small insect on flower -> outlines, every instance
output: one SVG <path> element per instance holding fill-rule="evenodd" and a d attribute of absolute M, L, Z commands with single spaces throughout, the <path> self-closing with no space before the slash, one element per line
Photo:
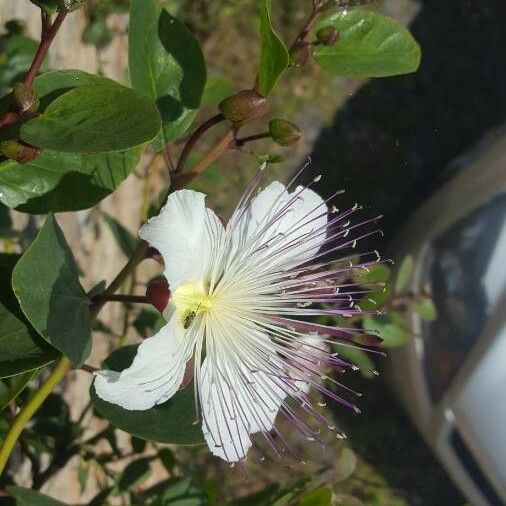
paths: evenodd
<path fill-rule="evenodd" d="M 324 397 L 358 412 L 358 408 L 348 398 L 353 392 L 335 379 L 332 370 L 342 372 L 356 367 L 340 358 L 334 347 L 379 344 L 379 337 L 365 334 L 353 326 L 335 326 L 330 324 L 362 312 L 358 304 L 371 290 L 353 284 L 353 272 L 380 261 L 375 250 L 361 254 L 362 263 L 358 265 L 355 245 L 377 231 L 363 231 L 363 226 L 377 219 L 353 223 L 351 217 L 361 209 L 358 205 L 343 211 L 327 205 L 339 192 L 324 200 L 309 187 L 320 178 L 305 186 L 294 186 L 299 174 L 286 186 L 277 181 L 257 191 L 266 168 L 262 165 L 244 193 L 226 226 L 205 204 L 205 195 L 191 190 L 179 190 L 170 195 L 164 208 L 141 228 L 139 235 L 162 254 L 171 296 L 164 313 L 167 323 L 156 335 L 143 341 L 130 367 L 120 372 L 105 370 L 96 373 L 95 388 L 98 397 L 129 410 L 146 410 L 171 398 L 188 378 L 187 367 L 193 368 L 196 408 L 205 438 L 212 453 L 230 462 L 242 461 L 253 444 L 252 435 L 259 432 L 277 455 L 288 446 L 274 423 L 277 416 L 282 416 L 309 441 L 318 441 L 321 425 L 343 436 L 321 412 Z M 310 318 L 320 316 L 328 323 L 313 323 Z"/>

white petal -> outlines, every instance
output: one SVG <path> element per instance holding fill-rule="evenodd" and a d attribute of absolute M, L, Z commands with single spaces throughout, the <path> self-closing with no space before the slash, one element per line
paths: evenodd
<path fill-rule="evenodd" d="M 313 191 L 299 186 L 292 193 L 288 193 L 284 185 L 279 182 L 273 182 L 262 191 L 251 202 L 248 209 L 240 219 L 238 225 L 234 227 L 234 245 L 236 249 L 245 248 L 249 241 L 255 242 L 257 246 L 265 244 L 269 239 L 273 239 L 269 246 L 269 254 L 276 265 L 288 268 L 311 259 L 321 247 L 326 237 L 327 207 L 321 197 Z M 283 217 L 276 218 L 281 212 Z"/>
<path fill-rule="evenodd" d="M 139 231 L 140 237 L 145 240 L 160 252 L 165 262 L 165 275 L 173 292 L 181 284 L 200 281 L 204 278 L 212 259 L 212 249 L 216 235 L 222 234 L 223 228 L 215 214 L 205 207 L 205 195 L 191 190 L 179 190 L 169 196 L 167 202 L 158 215 L 150 219 Z"/>
<path fill-rule="evenodd" d="M 203 432 L 207 443 L 213 454 L 229 462 L 236 462 L 244 458 L 252 444 L 250 435 L 257 432 L 266 432 L 272 429 L 276 416 L 285 396 L 284 391 L 269 376 L 262 372 L 251 372 L 242 364 L 235 370 L 227 364 L 223 364 L 218 367 L 207 357 L 202 364 L 200 388 Z"/>
<path fill-rule="evenodd" d="M 94 384 L 97 395 L 104 400 L 119 405 L 128 410 L 144 410 L 166 401 L 176 393 L 182 381 L 185 370 L 186 362 L 191 357 L 183 343 L 184 331 L 178 323 L 176 318 L 172 318 L 158 333 L 142 342 L 130 367 L 120 372 L 103 370 L 97 372 Z"/>

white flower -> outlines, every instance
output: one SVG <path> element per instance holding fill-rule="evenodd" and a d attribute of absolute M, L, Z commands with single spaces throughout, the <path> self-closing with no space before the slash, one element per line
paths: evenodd
<path fill-rule="evenodd" d="M 317 431 L 297 415 L 290 398 L 301 404 L 303 411 L 331 428 L 308 393 L 309 387 L 349 407 L 355 406 L 322 384 L 322 370 L 331 368 L 342 370 L 351 366 L 329 352 L 329 337 L 353 341 L 355 329 L 345 329 L 311 323 L 306 317 L 318 315 L 350 315 L 358 310 L 350 307 L 354 298 L 351 288 L 336 287 L 335 281 L 351 268 L 349 264 L 335 261 L 335 253 L 356 244 L 349 236 L 351 227 L 348 218 L 357 208 L 329 214 L 326 202 L 308 187 L 287 188 L 279 182 L 273 183 L 255 196 L 262 172 L 262 168 L 246 191 L 226 227 L 205 204 L 205 195 L 191 190 L 180 190 L 170 195 L 164 209 L 140 229 L 140 236 L 160 252 L 165 262 L 165 273 L 172 294 L 166 311 L 167 325 L 140 345 L 132 365 L 122 372 L 100 371 L 95 379 L 95 390 L 101 398 L 130 410 L 144 410 L 166 401 L 178 391 L 188 362 L 193 358 L 197 408 L 201 418 L 204 436 L 212 453 L 230 462 L 242 460 L 252 445 L 251 434 L 262 432 L 271 448 L 278 452 L 271 434 L 276 416 L 280 411 L 309 440 L 317 438 Z"/>

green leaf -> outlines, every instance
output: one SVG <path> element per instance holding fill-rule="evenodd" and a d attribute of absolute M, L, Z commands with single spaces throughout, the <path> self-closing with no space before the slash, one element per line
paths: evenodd
<path fill-rule="evenodd" d="M 437 320 L 437 310 L 434 304 L 433 300 L 427 297 L 423 297 L 416 301 L 415 306 L 415 310 L 420 317 L 424 320 L 430 322 Z"/>
<path fill-rule="evenodd" d="M 138 242 L 136 238 L 122 225 L 115 219 L 104 212 L 101 212 L 106 222 L 118 245 L 123 252 L 127 258 L 130 258 L 135 250 Z"/>
<path fill-rule="evenodd" d="M 368 268 L 356 269 L 352 271 L 353 282 L 360 285 L 364 284 L 364 285 L 372 283 L 384 283 L 389 279 L 391 272 L 390 268 L 384 264 L 373 264 L 366 267 Z"/>
<path fill-rule="evenodd" d="M 260 26 L 261 48 L 259 72 L 259 93 L 267 97 L 271 93 L 279 78 L 289 64 L 289 54 L 283 42 L 274 29 L 271 23 L 270 14 L 270 0 L 263 0 L 260 9 Z"/>
<path fill-rule="evenodd" d="M 129 411 L 119 406 L 105 401 L 98 397 L 92 384 L 90 391 L 91 399 L 96 410 L 113 425 L 118 428 L 143 439 L 162 443 L 177 444 L 200 444 L 204 442 L 200 424 L 192 425 L 196 418 L 193 389 L 191 385 L 178 393 L 166 402 L 148 410 L 136 411 Z M 112 353 L 104 362 L 104 366 L 113 370 L 120 371 L 131 365 L 138 346 L 128 346 L 119 349 Z"/>
<path fill-rule="evenodd" d="M 15 294 L 25 315 L 41 336 L 70 359 L 76 365 L 81 364 L 89 355 L 91 344 L 91 325 L 89 311 L 89 300 L 79 282 L 77 267 L 63 234 L 53 216 L 49 214 L 37 237 L 15 266 L 12 278 L 12 283 Z"/>
<path fill-rule="evenodd" d="M 232 83 L 227 79 L 211 75 L 209 75 L 206 83 L 201 101 L 201 106 L 211 107 L 215 107 L 224 99 L 233 94 L 234 90 Z"/>
<path fill-rule="evenodd" d="M 20 135 L 24 141 L 40 148 L 66 152 L 97 153 L 123 150 L 137 146 L 153 139 L 158 133 L 161 127 L 159 114 L 154 103 L 137 91 L 124 87 L 109 79 L 100 78 L 100 82 L 75 88 L 63 94 L 50 103 L 42 114 L 26 122 L 21 126 Z"/>
<path fill-rule="evenodd" d="M 58 0 L 30 0 L 31 2 L 39 7 L 49 14 L 53 14 L 57 12 L 59 8 L 59 5 Z"/>
<path fill-rule="evenodd" d="M 363 322 L 363 329 L 369 332 L 378 331 L 383 340 L 382 346 L 388 348 L 393 348 L 401 346 L 409 339 L 411 332 L 404 318 L 400 313 L 394 312 L 389 312 L 388 314 L 375 316 L 365 315 Z"/>
<path fill-rule="evenodd" d="M 39 44 L 34 40 L 19 33 L 12 33 L 2 37 L 2 47 L 0 50 L 0 89 L 3 87 L 9 87 L 15 82 L 21 81 L 30 66 Z M 43 70 L 47 70 L 47 63 L 43 66 Z"/>
<path fill-rule="evenodd" d="M 21 487 L 15 486 L 6 486 L 7 490 L 15 499 L 15 506 L 66 506 L 66 504 L 59 501 L 48 496 L 42 494 L 33 490 Z"/>
<path fill-rule="evenodd" d="M 141 337 L 146 338 L 152 335 L 160 330 L 163 325 L 167 324 L 163 316 L 160 312 L 148 309 L 142 309 L 134 321 L 133 325 Z"/>
<path fill-rule="evenodd" d="M 374 363 L 372 361 L 368 353 L 360 349 L 349 346 L 339 346 L 339 343 L 334 346 L 338 353 L 340 358 L 357 366 L 360 370 L 360 372 L 365 378 L 370 379 L 374 378 L 375 374 L 373 372 L 375 369 Z"/>
<path fill-rule="evenodd" d="M 155 149 L 161 150 L 166 143 L 175 139 L 185 132 L 191 124 L 199 107 L 206 80 L 206 70 L 203 55 L 199 44 L 187 28 L 164 8 L 170 6 L 172 2 L 162 2 L 158 0 L 133 0 L 130 9 L 129 44 L 129 67 L 132 86 L 157 103 L 162 120 L 162 132 L 154 142 Z"/>
<path fill-rule="evenodd" d="M 339 40 L 334 46 L 317 45 L 314 50 L 314 59 L 323 68 L 337 75 L 351 75 L 369 77 L 382 77 L 410 73 L 418 69 L 421 57 L 420 47 L 406 28 L 398 21 L 371 11 L 363 10 L 346 10 L 323 17 L 318 24 L 317 29 L 330 25 L 338 29 L 340 36 Z"/>
<path fill-rule="evenodd" d="M 378 310 L 382 306 L 388 301 L 392 294 L 392 288 L 391 283 L 387 283 L 385 286 L 363 296 L 358 305 L 362 311 L 373 311 Z"/>
<path fill-rule="evenodd" d="M 6 205 L 19 211 L 34 214 L 42 214 L 53 212 L 75 211 L 88 208 L 93 206 L 112 193 L 137 165 L 141 151 L 138 147 L 130 150 L 99 154 L 64 153 L 55 151 L 44 151 L 30 163 L 21 165 L 11 160 L 0 163 L 0 200 Z"/>
<path fill-rule="evenodd" d="M 42 339 L 26 319 L 14 295 L 11 285 L 12 270 L 19 259 L 19 255 L 0 254 L 0 377 L 13 376 L 23 372 L 32 371 L 57 359 L 60 354 Z"/>
<path fill-rule="evenodd" d="M 120 494 L 133 489 L 148 477 L 151 471 L 149 458 L 143 458 L 131 462 L 128 464 L 121 474 L 118 480 L 116 492 Z"/>
<path fill-rule="evenodd" d="M 403 260 L 398 270 L 395 285 L 395 292 L 399 293 L 405 290 L 409 283 L 413 273 L 414 261 L 412 255 L 407 255 Z"/>
<path fill-rule="evenodd" d="M 355 454 L 352 449 L 348 447 L 344 447 L 341 452 L 338 459 L 337 466 L 338 475 L 334 480 L 341 482 L 345 480 L 351 476 L 355 471 L 357 464 L 357 458 Z"/>
<path fill-rule="evenodd" d="M 34 369 L 36 370 L 30 371 L 7 378 L 0 379 L 0 410 L 1 410 L 19 395 L 28 383 L 37 373 L 38 369 Z"/>
<path fill-rule="evenodd" d="M 331 489 L 326 487 L 322 487 L 313 491 L 306 495 L 298 502 L 298 506 L 331 506 L 332 493 Z"/>

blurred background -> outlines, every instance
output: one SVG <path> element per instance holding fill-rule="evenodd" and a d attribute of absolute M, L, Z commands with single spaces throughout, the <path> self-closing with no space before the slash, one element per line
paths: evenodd
<path fill-rule="evenodd" d="M 336 505 L 502 505 L 506 497 L 506 299 L 506 74 L 504 69 L 506 41 L 506 5 L 503 0 L 383 0 L 371 6 L 406 23 L 423 49 L 422 68 L 413 75 L 366 81 L 353 78 L 335 78 L 310 65 L 293 71 L 282 83 L 273 100 L 273 112 L 298 123 L 305 140 L 289 153 L 258 142 L 256 153 L 283 154 L 270 177 L 286 179 L 308 154 L 312 156 L 311 175 L 323 174 L 317 191 L 329 195 L 339 188 L 347 190 L 338 205 L 361 203 L 371 215 L 383 213 L 381 251 L 396 263 L 378 276 L 393 283 L 387 319 L 374 321 L 386 334 L 387 359 L 350 352 L 361 371 L 349 376 L 346 383 L 362 393 L 360 416 L 327 406 L 348 436 L 347 441 L 328 441 L 325 451 L 292 437 L 307 466 L 286 462 L 250 462 L 247 481 L 239 471 L 215 462 L 201 449 L 169 448 L 163 466 L 154 464 L 139 486 L 142 491 L 160 474 L 194 479 L 201 488 L 215 488 L 216 504 L 281 504 L 286 490 L 323 484 L 331 488 Z M 223 97 L 252 83 L 258 49 L 255 0 L 174 0 L 174 8 L 203 44 L 210 79 L 205 98 L 210 113 Z M 118 270 L 124 261 L 118 235 L 135 234 L 150 202 L 167 183 L 162 165 L 146 174 L 143 166 L 96 209 L 61 216 L 60 220 L 90 287 Z M 55 42 L 47 68 L 79 68 L 126 81 L 128 0 L 89 0 L 83 10 L 73 13 Z M 37 9 L 22 0 L 0 0 L 0 87 L 5 89 L 29 65 L 40 22 Z M 193 187 L 210 193 L 211 203 L 226 216 L 259 161 L 255 157 L 233 152 L 226 156 L 193 183 Z M 59 499 L 76 502 L 92 498 L 103 481 L 103 469 L 91 467 L 83 454 L 69 455 L 69 466 L 55 466 L 52 473 L 39 479 L 38 488 Z M 67 427 L 83 415 L 89 429 L 102 427 L 103 422 L 87 415 L 89 375 L 77 371 L 53 400 L 67 410 L 57 421 Z M 113 329 L 120 343 L 134 341 L 153 328 L 152 317 L 118 305 L 105 308 L 100 324 Z M 310 0 L 273 0 L 274 23 L 286 39 L 291 39 L 308 11 Z M 20 229 L 24 243 L 29 244 L 41 218 L 3 210 L 0 226 Z M 56 420 L 38 452 L 53 454 L 60 443 Z M 112 437 L 121 450 L 139 443 L 120 433 L 100 441 L 106 451 Z M 95 360 L 97 367 L 111 346 L 96 331 Z M 30 467 L 19 457 L 16 480 L 29 486 Z M 149 266 L 139 276 L 141 282 L 156 273 L 156 267 Z M 199 146 L 203 154 L 213 143 L 212 135 Z M 41 418 L 55 415 L 51 408 Z"/>

